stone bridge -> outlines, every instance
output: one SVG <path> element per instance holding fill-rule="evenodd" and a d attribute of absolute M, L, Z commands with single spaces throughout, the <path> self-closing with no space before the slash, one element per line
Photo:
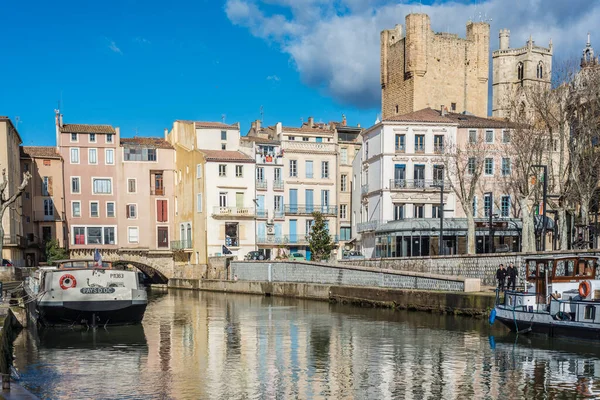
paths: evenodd
<path fill-rule="evenodd" d="M 166 284 L 170 278 L 174 276 L 174 265 L 173 256 L 170 251 L 152 251 L 145 249 L 132 250 L 128 249 L 100 249 L 103 261 L 109 261 L 116 265 L 123 265 L 135 267 L 146 275 L 152 283 L 159 284 Z M 77 259 L 94 259 L 94 249 L 75 249 L 70 251 L 70 258 Z"/>

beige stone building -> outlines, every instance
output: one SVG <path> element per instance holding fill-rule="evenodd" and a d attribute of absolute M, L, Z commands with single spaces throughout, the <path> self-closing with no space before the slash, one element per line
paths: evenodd
<path fill-rule="evenodd" d="M 29 171 L 33 177 L 22 198 L 23 210 L 23 232 L 27 240 L 27 247 L 25 251 L 25 266 L 37 266 L 39 261 L 45 261 L 45 243 L 50 240 L 56 239 L 60 247 L 69 247 L 66 238 L 66 227 L 65 204 L 63 178 L 63 160 L 56 147 L 26 146 L 21 148 L 21 167 L 24 172 Z"/>
<path fill-rule="evenodd" d="M 22 142 L 21 138 L 16 128 L 8 117 L 0 116 L 0 172 L 6 168 L 6 176 L 9 182 L 7 188 L 4 193 L 5 198 L 11 196 L 17 191 L 22 179 L 19 147 Z M 24 266 L 24 258 L 23 249 L 26 245 L 22 227 L 22 200 L 20 197 L 3 215 L 1 222 L 4 229 L 3 248 L 1 258 L 9 260 L 16 266 Z"/>
<path fill-rule="evenodd" d="M 527 105 L 523 90 L 537 86 L 550 89 L 551 80 L 553 46 L 550 40 L 548 48 L 537 46 L 530 36 L 525 46 L 518 48 L 510 48 L 510 30 L 502 29 L 499 34 L 499 49 L 493 52 L 492 114 L 495 117 L 509 117 L 510 109 L 515 105 L 525 111 Z"/>
<path fill-rule="evenodd" d="M 469 22 L 466 26 L 466 38 L 464 39 L 455 34 L 445 33 L 437 33 L 431 30 L 429 16 L 425 14 L 408 14 L 405 20 L 405 26 L 397 25 L 394 29 L 381 31 L 381 64 L 382 112 L 383 120 L 429 107 L 437 110 L 443 105 L 453 112 L 461 112 L 466 111 L 482 117 L 487 116 L 490 30 L 489 24 L 484 22 Z"/>

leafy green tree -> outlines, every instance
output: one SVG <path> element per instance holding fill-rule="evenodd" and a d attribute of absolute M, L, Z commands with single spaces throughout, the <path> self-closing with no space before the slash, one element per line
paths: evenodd
<path fill-rule="evenodd" d="M 331 240 L 331 238 L 324 219 L 322 213 L 318 212 L 313 212 L 312 215 L 314 219 L 314 223 L 310 232 L 308 239 L 312 257 L 315 261 L 328 260 L 333 249 L 334 245 Z"/>
<path fill-rule="evenodd" d="M 68 254 L 66 249 L 59 246 L 59 240 L 53 239 L 46 242 L 46 261 L 50 264 L 57 260 L 63 260 L 68 258 Z"/>

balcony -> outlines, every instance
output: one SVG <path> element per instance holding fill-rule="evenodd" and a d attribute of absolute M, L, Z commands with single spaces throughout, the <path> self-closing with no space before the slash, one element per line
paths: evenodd
<path fill-rule="evenodd" d="M 387 221 L 373 220 L 371 221 L 363 222 L 357 224 L 357 232 L 360 233 L 372 231 L 375 231 L 379 226 L 384 224 Z"/>
<path fill-rule="evenodd" d="M 52 215 L 48 215 L 43 211 L 35 211 L 34 209 L 33 221 L 36 222 L 45 222 L 60 221 L 64 221 L 65 217 L 64 212 L 60 212 L 54 211 Z"/>
<path fill-rule="evenodd" d="M 297 245 L 309 245 L 309 235 L 301 234 L 290 234 L 292 235 L 269 236 L 257 237 L 257 244 L 262 245 L 284 245 L 288 244 Z M 331 240 L 334 244 L 339 242 L 339 235 L 330 235 Z"/>
<path fill-rule="evenodd" d="M 165 191 L 164 187 L 151 187 L 150 190 L 150 192 L 152 196 L 163 196 L 165 195 Z"/>
<path fill-rule="evenodd" d="M 185 250 L 192 249 L 192 241 L 190 240 L 178 240 L 176 241 L 171 241 L 170 243 L 172 251 L 173 250 Z"/>
<path fill-rule="evenodd" d="M 407 179 L 391 179 L 389 188 L 392 190 L 439 190 L 443 180 L 436 180 L 414 179 L 409 180 Z M 444 191 L 450 191 L 450 186 L 448 182 L 444 180 Z"/>
<path fill-rule="evenodd" d="M 283 159 L 281 155 L 279 153 L 275 154 L 263 154 L 261 151 L 259 154 L 258 150 L 256 156 L 255 160 L 257 164 L 279 165 L 283 165 Z"/>
<path fill-rule="evenodd" d="M 369 188 L 368 184 L 365 184 L 361 186 L 361 194 L 364 195 L 368 193 L 369 192 Z"/>
<path fill-rule="evenodd" d="M 395 152 L 398 153 L 404 153 L 406 152 L 406 148 L 405 144 L 396 144 L 395 148 Z"/>
<path fill-rule="evenodd" d="M 273 189 L 276 190 L 284 190 L 284 182 L 281 180 L 274 180 L 273 183 Z"/>
<path fill-rule="evenodd" d="M 8 247 L 19 247 L 24 248 L 27 246 L 27 242 L 26 238 L 20 235 L 4 235 L 3 240 L 3 246 Z"/>
<path fill-rule="evenodd" d="M 415 144 L 415 153 L 425 153 L 425 146 L 422 144 Z"/>
<path fill-rule="evenodd" d="M 259 218 L 268 218 L 268 210 L 264 209 L 259 209 L 257 210 L 256 211 L 256 217 Z"/>
<path fill-rule="evenodd" d="M 434 153 L 437 154 L 443 154 L 445 149 L 445 146 L 442 144 L 436 144 L 438 145 L 434 145 Z"/>
<path fill-rule="evenodd" d="M 283 209 L 275 209 L 273 213 L 274 218 L 279 219 L 284 218 L 285 214 L 285 213 Z"/>
<path fill-rule="evenodd" d="M 296 152 L 313 153 L 336 153 L 336 143 L 327 143 L 295 141 L 282 141 L 282 149 L 286 151 Z"/>
<path fill-rule="evenodd" d="M 285 215 L 310 215 L 316 211 L 320 212 L 324 215 L 337 216 L 337 206 L 333 205 L 322 206 L 314 205 L 285 205 Z"/>
<path fill-rule="evenodd" d="M 267 181 L 265 180 L 256 180 L 256 189 L 259 190 L 267 190 Z"/>
<path fill-rule="evenodd" d="M 250 217 L 254 217 L 255 213 L 255 209 L 252 207 L 217 207 L 219 206 L 213 208 L 213 217 L 239 218 Z"/>

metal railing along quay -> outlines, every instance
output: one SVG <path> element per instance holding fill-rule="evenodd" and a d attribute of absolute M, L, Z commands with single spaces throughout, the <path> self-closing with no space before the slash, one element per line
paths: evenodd
<path fill-rule="evenodd" d="M 257 244 L 300 244 L 309 244 L 309 235 L 303 234 L 293 234 L 291 235 L 265 236 L 261 236 L 257 237 Z M 339 235 L 330 235 L 331 240 L 334 244 L 339 242 Z"/>

